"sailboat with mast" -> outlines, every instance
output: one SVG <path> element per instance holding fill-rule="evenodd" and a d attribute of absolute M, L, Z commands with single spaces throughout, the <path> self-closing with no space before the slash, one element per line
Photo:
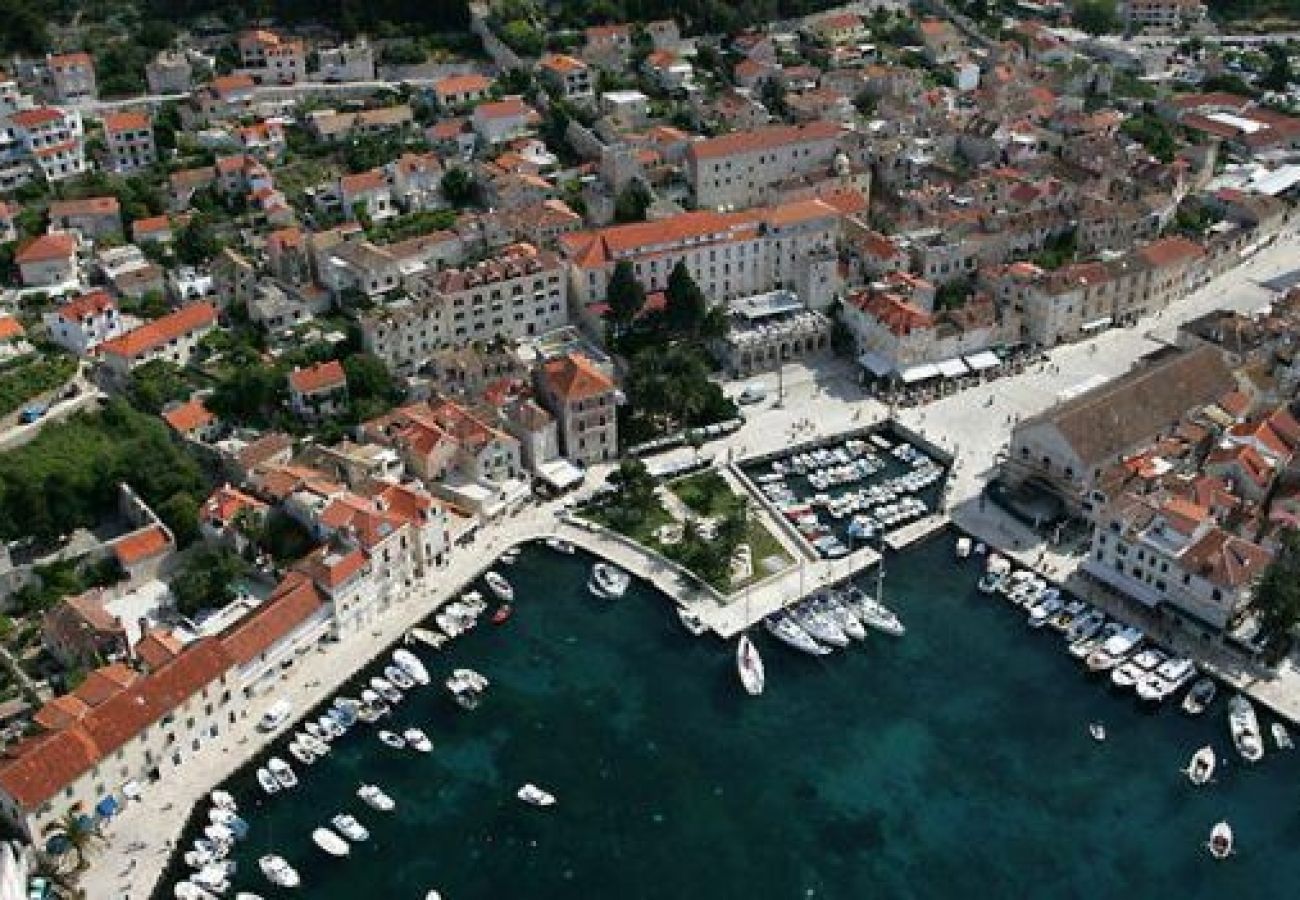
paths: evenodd
<path fill-rule="evenodd" d="M 906 629 L 898 616 L 883 603 L 883 589 L 885 572 L 883 544 L 877 565 L 876 594 L 874 598 L 867 595 L 855 587 L 850 588 L 847 596 L 855 611 L 864 624 L 889 635 L 898 637 L 905 634 Z"/>
<path fill-rule="evenodd" d="M 736 665 L 741 682 L 747 693 L 753 696 L 761 695 L 765 686 L 765 672 L 761 656 L 747 633 L 742 632 L 737 646 Z M 747 586 L 745 596 L 746 623 L 748 624 L 749 590 Z"/>

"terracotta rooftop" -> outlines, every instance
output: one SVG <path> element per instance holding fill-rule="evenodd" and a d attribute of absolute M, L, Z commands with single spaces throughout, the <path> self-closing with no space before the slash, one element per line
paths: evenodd
<path fill-rule="evenodd" d="M 543 374 L 549 389 L 567 402 L 580 401 L 613 393 L 615 386 L 611 379 L 591 362 L 586 356 L 578 353 L 571 353 L 566 356 L 548 361 L 544 367 Z"/>
<path fill-rule="evenodd" d="M 335 359 L 309 367 L 292 371 L 288 376 L 291 389 L 301 394 L 310 394 L 346 386 L 346 374 L 341 363 Z"/>
<path fill-rule="evenodd" d="M 75 253 L 77 245 L 74 236 L 65 232 L 53 232 L 38 237 L 23 246 L 15 256 L 15 261 L 20 265 L 27 263 L 52 261 L 72 257 Z"/>
<path fill-rule="evenodd" d="M 835 122 L 817 121 L 802 125 L 769 125 L 745 131 L 735 132 L 695 142 L 689 146 L 688 153 L 696 159 L 714 159 L 739 154 L 758 152 L 802 143 L 833 140 L 841 134 L 841 127 Z"/>
<path fill-rule="evenodd" d="M 124 567 L 129 566 L 164 553 L 171 549 L 172 543 L 170 537 L 162 527 L 154 525 L 136 531 L 112 543 L 114 553 Z"/>
<path fill-rule="evenodd" d="M 291 633 L 321 608 L 325 601 L 309 577 L 297 572 L 290 572 L 277 586 L 271 595 L 220 637 L 221 644 L 226 654 L 237 664 L 244 664 L 253 660 L 283 638 Z"/>
<path fill-rule="evenodd" d="M 134 111 L 111 113 L 104 116 L 103 125 L 105 132 L 111 134 L 135 131 L 148 131 L 151 127 L 151 121 L 146 113 Z"/>
<path fill-rule="evenodd" d="M 181 434 L 188 434 L 198 429 L 206 427 L 216 421 L 216 416 L 208 410 L 202 398 L 197 398 L 162 413 L 162 417 L 172 429 Z"/>
<path fill-rule="evenodd" d="M 172 340 L 216 323 L 217 317 L 216 308 L 209 302 L 200 302 L 182 308 L 105 343 L 100 346 L 100 352 L 133 358 L 162 346 Z"/>

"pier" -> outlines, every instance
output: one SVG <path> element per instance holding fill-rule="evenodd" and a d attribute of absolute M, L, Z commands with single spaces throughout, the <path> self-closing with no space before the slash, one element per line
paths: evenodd
<path fill-rule="evenodd" d="M 900 551 L 941 531 L 949 525 L 949 519 L 946 513 L 941 512 L 926 516 L 905 525 L 886 534 L 883 540 L 885 545 L 892 551 Z"/>

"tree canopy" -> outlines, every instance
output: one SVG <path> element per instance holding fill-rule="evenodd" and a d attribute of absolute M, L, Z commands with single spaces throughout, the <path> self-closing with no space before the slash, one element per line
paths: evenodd
<path fill-rule="evenodd" d="M 607 288 L 606 297 L 609 310 L 608 317 L 616 329 L 624 328 L 632 322 L 644 306 L 646 298 L 644 289 L 636 278 L 632 264 L 627 260 L 620 260 L 616 265 Z"/>
<path fill-rule="evenodd" d="M 1288 529 L 1281 536 L 1280 545 L 1272 563 L 1268 566 L 1255 589 L 1255 606 L 1260 616 L 1264 633 L 1283 636 L 1300 623 L 1300 531 Z"/>

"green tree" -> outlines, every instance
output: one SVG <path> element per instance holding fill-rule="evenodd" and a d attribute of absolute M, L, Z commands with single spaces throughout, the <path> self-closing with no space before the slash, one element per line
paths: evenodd
<path fill-rule="evenodd" d="M 1262 630 L 1267 634 L 1283 638 L 1300 623 L 1300 531 L 1288 528 L 1281 535 L 1278 549 L 1273 560 L 1265 570 L 1254 591 L 1254 605 L 1259 614 Z"/>
<path fill-rule="evenodd" d="M 698 333 L 708 311 L 707 300 L 683 261 L 678 261 L 670 274 L 666 294 L 665 316 L 669 328 L 680 334 L 693 335 Z"/>
<path fill-rule="evenodd" d="M 68 860 L 77 872 L 87 867 L 90 850 L 104 841 L 93 818 L 86 813 L 77 805 L 68 809 L 62 816 L 46 825 L 42 833 L 58 850 L 58 855 L 63 859 Z"/>
<path fill-rule="evenodd" d="M 162 360 L 153 360 L 139 367 L 131 372 L 127 395 L 135 407 L 149 413 L 159 414 L 167 404 L 186 400 L 190 396 L 191 386 L 183 370 L 176 364 Z"/>
<path fill-rule="evenodd" d="M 176 257 L 182 263 L 188 265 L 203 265 L 213 258 L 221 251 L 221 245 L 211 223 L 206 215 L 195 213 L 176 235 L 175 248 Z"/>
<path fill-rule="evenodd" d="M 180 572 L 173 580 L 171 586 L 177 610 L 184 615 L 191 616 L 203 609 L 222 608 L 235 598 L 234 582 L 248 572 L 248 565 L 239 555 L 224 547 L 203 547 L 194 551 L 186 561 Z"/>
<path fill-rule="evenodd" d="M 463 208 L 475 202 L 478 193 L 477 184 L 472 174 L 462 167 L 452 165 L 444 174 L 441 180 L 441 191 L 446 201 L 456 208 Z"/>
<path fill-rule="evenodd" d="M 352 421 L 358 422 L 377 417 L 388 411 L 402 399 L 402 392 L 381 358 L 369 353 L 356 353 L 346 358 L 343 363 L 348 385 Z"/>
<path fill-rule="evenodd" d="M 504 43 L 517 53 L 523 56 L 537 56 L 541 54 L 545 46 L 545 35 L 528 22 L 521 19 L 517 19 L 508 22 L 500 28 L 499 36 Z"/>
<path fill-rule="evenodd" d="M 1259 82 L 1260 86 L 1265 90 L 1281 92 L 1286 91 L 1293 78 L 1293 74 L 1290 61 L 1290 47 L 1270 44 L 1263 49 L 1269 59 L 1269 65 Z"/>
<path fill-rule="evenodd" d="M 200 504 L 189 492 L 178 492 L 170 497 L 157 507 L 155 511 L 172 532 L 179 547 L 184 548 L 193 543 L 199 536 L 199 524 Z"/>
<path fill-rule="evenodd" d="M 627 260 L 620 260 L 616 265 L 607 288 L 606 298 L 609 309 L 608 317 L 616 330 L 622 330 L 632 323 L 643 307 L 646 299 L 644 290 L 635 276 L 633 265 Z"/>
<path fill-rule="evenodd" d="M 1114 0 L 1085 0 L 1074 5 L 1073 16 L 1074 23 L 1082 30 L 1094 35 L 1112 33 L 1120 30 L 1121 24 L 1115 6 Z"/>
<path fill-rule="evenodd" d="M 650 191 L 640 179 L 633 179 L 616 196 L 614 213 L 615 221 L 621 223 L 640 222 L 645 221 L 646 211 L 653 199 Z"/>

